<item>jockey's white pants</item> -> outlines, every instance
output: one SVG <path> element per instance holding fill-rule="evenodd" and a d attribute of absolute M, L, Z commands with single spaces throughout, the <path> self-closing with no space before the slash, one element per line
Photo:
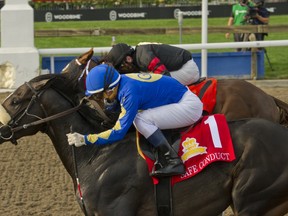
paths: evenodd
<path fill-rule="evenodd" d="M 177 103 L 170 104 L 161 106 L 154 108 L 149 109 L 139 112 L 136 116 L 133 123 L 138 131 L 146 138 L 150 137 L 158 128 L 163 130 L 164 129 L 168 129 L 179 128 L 189 126 L 196 122 L 202 116 L 203 106 L 201 101 L 198 96 L 193 93 L 189 90 L 183 95 L 181 100 Z"/>
<path fill-rule="evenodd" d="M 195 63 L 193 59 L 192 59 L 187 62 L 178 70 L 174 71 L 170 71 L 170 76 L 177 80 L 184 85 L 189 85 L 198 81 L 200 77 L 200 75 L 198 67 L 196 63 Z"/>

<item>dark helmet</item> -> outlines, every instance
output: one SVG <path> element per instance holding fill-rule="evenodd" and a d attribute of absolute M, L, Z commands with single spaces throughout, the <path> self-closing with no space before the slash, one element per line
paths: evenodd
<path fill-rule="evenodd" d="M 109 53 L 106 55 L 105 60 L 111 63 L 112 63 L 115 68 L 119 67 L 122 62 L 127 55 L 132 55 L 134 51 L 134 49 L 130 46 L 124 43 L 119 43 L 115 45 L 113 45 L 113 46 Z"/>

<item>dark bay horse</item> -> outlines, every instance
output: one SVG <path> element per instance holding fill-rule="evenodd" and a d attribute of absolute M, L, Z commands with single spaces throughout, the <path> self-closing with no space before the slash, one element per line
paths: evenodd
<path fill-rule="evenodd" d="M 217 84 L 216 105 L 212 113 L 216 114 L 217 113 L 225 114 L 227 120 L 234 120 L 253 117 L 262 118 L 288 126 L 288 104 L 266 93 L 262 90 L 254 85 L 244 80 L 236 79 L 219 79 Z M 79 79 L 80 75 L 84 79 L 89 70 L 100 63 L 101 63 L 101 59 L 93 62 L 93 49 L 91 49 L 74 60 L 73 60 L 63 69 L 62 73 L 70 74 L 71 79 Z"/>
<path fill-rule="evenodd" d="M 228 122 L 237 159 L 230 163 L 222 162 L 216 162 L 207 166 L 202 172 L 189 179 L 174 185 L 173 190 L 173 207 L 175 216 L 191 215 L 196 216 L 213 216 L 221 214 L 230 204 L 235 215 L 256 216 L 279 216 L 288 213 L 288 129 L 281 125 L 267 120 L 254 118 Z M 98 133 L 106 129 L 101 126 L 102 119 L 96 112 L 85 105 L 79 107 L 77 95 L 79 91 L 71 81 L 64 75 L 43 75 L 35 78 L 21 86 L 5 99 L 0 108 L 0 121 L 2 125 L 0 129 L 0 144 L 9 141 L 15 143 L 22 137 L 32 135 L 40 131 L 46 133 L 51 140 L 63 164 L 73 181 L 75 191 L 79 204 L 83 208 L 76 182 L 72 147 L 68 145 L 66 134 L 72 130 L 83 134 L 92 133 Z M 146 163 L 138 154 L 135 142 L 135 131 L 131 130 L 123 140 L 108 146 L 86 146 L 75 148 L 75 152 L 79 178 L 85 208 L 89 216 L 95 215 L 108 216 L 112 215 L 123 216 L 156 216 L 156 206 L 154 202 L 152 181 L 149 175 Z"/>

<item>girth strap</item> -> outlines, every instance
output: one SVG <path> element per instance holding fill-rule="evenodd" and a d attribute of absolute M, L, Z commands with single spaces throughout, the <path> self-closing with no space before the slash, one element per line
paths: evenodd
<path fill-rule="evenodd" d="M 173 211 L 172 194 L 171 181 L 171 177 L 162 177 L 160 178 L 159 179 L 159 183 L 155 185 L 154 189 L 156 202 L 157 208 L 158 216 L 173 216 Z"/>

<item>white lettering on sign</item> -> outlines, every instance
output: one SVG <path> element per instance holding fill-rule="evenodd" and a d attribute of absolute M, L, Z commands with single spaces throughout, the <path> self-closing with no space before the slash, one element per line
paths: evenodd
<path fill-rule="evenodd" d="M 82 15 L 83 14 L 61 14 L 59 15 L 54 15 L 54 19 L 57 20 L 80 20 Z"/>
<path fill-rule="evenodd" d="M 202 15 L 202 11 L 201 10 L 187 11 L 181 11 L 181 10 L 177 8 L 177 9 L 174 10 L 174 16 L 177 20 L 178 18 L 178 13 L 181 12 L 182 12 L 184 18 L 185 15 L 187 17 L 200 16 Z M 209 10 L 208 9 L 207 14 L 210 15 L 211 10 Z"/>
<path fill-rule="evenodd" d="M 140 13 L 118 13 L 118 17 L 121 18 L 145 18 L 146 13 L 142 12 Z"/>

